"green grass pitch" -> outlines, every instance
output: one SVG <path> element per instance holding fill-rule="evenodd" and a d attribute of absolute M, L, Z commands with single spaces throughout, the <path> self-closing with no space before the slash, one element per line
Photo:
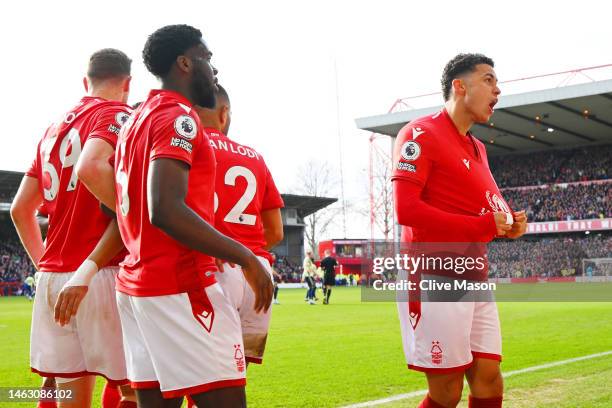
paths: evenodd
<path fill-rule="evenodd" d="M 279 295 L 280 305 L 274 305 L 271 329 L 264 365 L 249 367 L 247 393 L 249 406 L 258 408 L 279 407 L 334 407 L 381 398 L 423 389 L 426 385 L 422 374 L 407 370 L 402 351 L 395 303 L 361 303 L 359 288 L 335 288 L 329 306 L 304 304 L 304 290 L 281 290 Z M 503 337 L 503 372 L 612 350 L 612 303 L 559 302 L 515 303 L 500 302 L 499 306 Z M 553 407 L 557 408 L 592 407 L 612 407 L 612 355 L 514 376 L 506 380 L 505 407 Z M 32 387 L 40 385 L 40 378 L 29 371 L 28 356 L 31 303 L 23 298 L 0 298 L 0 387 Z M 418 398 L 386 404 L 382 407 L 414 407 L 419 402 Z M 0 402 L 0 407 L 32 407 L 34 403 L 14 403 Z M 98 407 L 102 381 L 98 380 L 93 406 Z"/>

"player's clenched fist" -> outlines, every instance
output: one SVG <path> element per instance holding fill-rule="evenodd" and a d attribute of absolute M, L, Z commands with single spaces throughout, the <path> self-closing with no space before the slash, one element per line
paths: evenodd
<path fill-rule="evenodd" d="M 273 293 L 273 284 L 270 274 L 256 256 L 252 255 L 244 266 L 242 265 L 243 274 L 247 282 L 255 294 L 255 299 L 254 310 L 259 313 L 260 311 L 266 312 L 271 305 Z"/>
<path fill-rule="evenodd" d="M 497 236 L 505 236 L 512 229 L 513 219 L 511 214 L 504 212 L 495 212 L 494 215 L 495 225 L 496 223 Z"/>
<path fill-rule="evenodd" d="M 506 233 L 506 237 L 513 239 L 518 238 L 525 234 L 527 227 L 527 218 L 526 214 L 524 210 L 514 213 L 514 221 L 511 227 L 511 230 Z"/>

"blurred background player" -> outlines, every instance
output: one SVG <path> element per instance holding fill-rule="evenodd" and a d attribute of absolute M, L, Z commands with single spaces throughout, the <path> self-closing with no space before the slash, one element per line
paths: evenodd
<path fill-rule="evenodd" d="M 445 107 L 435 115 L 415 119 L 400 130 L 395 144 L 393 181 L 395 206 L 398 222 L 404 226 L 412 227 L 413 241 L 424 243 L 443 242 L 487 243 L 497 236 L 517 238 L 524 234 L 526 227 L 525 211 L 512 212 L 502 196 L 490 172 L 484 145 L 468 131 L 474 123 L 488 122 L 500 94 L 492 60 L 480 54 L 459 54 L 446 64 L 442 77 L 442 85 Z M 465 375 L 470 388 L 469 408 L 502 407 L 503 382 L 500 371 L 501 351 L 501 336 L 496 302 L 416 302 L 398 302 L 404 348 L 409 368 L 426 373 L 429 394 L 421 404 L 422 408 L 454 407 L 460 402 Z M 478 281 L 487 281 L 487 269 L 466 271 L 460 278 Z"/>
<path fill-rule="evenodd" d="M 312 251 L 308 250 L 304 259 L 303 264 L 302 282 L 306 283 L 308 287 L 306 295 L 305 301 L 312 305 L 316 304 L 315 300 L 316 282 L 315 284 L 316 265 L 315 265 Z"/>
<path fill-rule="evenodd" d="M 335 285 L 335 277 L 336 275 L 335 270 L 338 265 L 336 259 L 331 256 L 331 251 L 326 249 L 324 253 L 325 257 L 321 261 L 320 265 L 324 272 L 323 281 L 323 289 L 324 297 L 323 304 L 329 304 L 329 301 L 331 294 L 332 287 Z"/>
<path fill-rule="evenodd" d="M 54 377 L 59 389 L 72 388 L 74 397 L 71 401 L 60 402 L 59 406 L 89 407 L 96 374 L 104 376 L 112 383 L 121 384 L 127 382 L 120 324 L 114 294 L 116 267 L 104 267 L 91 282 L 89 295 L 81 305 L 82 313 L 63 327 L 55 323 L 54 307 L 58 294 L 63 287 L 89 285 L 90 276 L 88 271 L 79 269 L 80 264 L 92 250 L 109 224 L 109 218 L 103 214 L 96 199 L 78 180 L 75 167 L 86 141 L 95 138 L 105 138 L 117 132 L 130 109 L 125 104 L 129 92 L 131 60 L 120 50 L 104 49 L 93 54 L 90 59 L 87 74 L 83 82 L 88 95 L 84 97 L 56 123 L 50 126 L 39 143 L 34 161 L 24 177 L 11 209 L 11 214 L 22 243 L 40 274 L 33 310 L 30 359 L 32 371 L 46 377 Z M 43 202 L 49 220 L 45 247 L 35 212 Z"/>
<path fill-rule="evenodd" d="M 276 260 L 276 256 L 275 253 L 271 252 L 272 261 L 271 262 L 272 265 L 271 268 L 273 274 L 274 286 L 273 300 L 273 304 L 281 304 L 278 300 L 279 284 L 282 283 L 282 275 L 276 271 L 275 267 L 274 266 Z"/>
<path fill-rule="evenodd" d="M 272 285 L 268 272 L 253 252 L 241 244 L 221 234 L 210 225 L 214 222 L 215 157 L 207 136 L 192 105 L 210 108 L 215 107 L 216 71 L 211 64 L 212 54 L 204 42 L 200 31 L 188 25 L 170 25 L 159 29 L 149 36 L 143 50 L 143 57 L 146 68 L 161 81 L 162 89 L 152 91 L 126 124 L 119 137 L 115 159 L 117 220 L 121 236 L 129 252 L 122 264 L 117 279 L 117 299 L 122 323 L 129 377 L 136 391 L 139 407 L 180 407 L 184 395 L 189 395 L 200 407 L 246 407 L 245 387 L 245 363 L 238 313 L 215 280 L 216 267 L 214 257 L 241 265 L 245 278 L 255 293 L 254 311 L 266 311 L 271 303 Z"/>
<path fill-rule="evenodd" d="M 217 164 L 215 187 L 215 228 L 225 235 L 238 241 L 254 252 L 268 271 L 271 280 L 273 273 L 272 268 L 273 258 L 269 251 L 283 239 L 283 228 L 280 210 L 284 204 L 264 159 L 256 150 L 227 137 L 231 121 L 231 108 L 229 96 L 222 86 L 218 85 L 215 109 L 196 108 L 201 121 L 213 147 Z M 240 267 L 225 263 L 217 274 L 217 279 L 224 291 L 234 304 L 240 315 L 246 361 L 261 364 L 266 344 L 270 321 L 271 309 L 264 313 L 255 313 L 254 308 L 254 294 L 246 282 Z"/>
<path fill-rule="evenodd" d="M 31 301 L 32 300 L 35 293 L 35 281 L 34 277 L 30 274 L 24 279 L 23 290 L 23 295 L 29 297 L 27 298 Z"/>

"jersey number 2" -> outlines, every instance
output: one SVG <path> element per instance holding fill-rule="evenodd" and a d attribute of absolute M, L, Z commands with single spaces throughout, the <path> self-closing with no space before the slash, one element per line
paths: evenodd
<path fill-rule="evenodd" d="M 248 168 L 241 166 L 232 166 L 226 173 L 224 179 L 224 184 L 235 187 L 237 178 L 240 177 L 244 178 L 247 182 L 247 186 L 243 194 L 227 214 L 224 218 L 224 221 L 244 225 L 255 225 L 256 221 L 256 216 L 251 214 L 245 214 L 244 212 L 255 196 L 257 188 L 257 181 L 255 176 Z M 215 191 L 214 200 L 214 210 L 217 211 L 218 207 L 218 197 Z"/>

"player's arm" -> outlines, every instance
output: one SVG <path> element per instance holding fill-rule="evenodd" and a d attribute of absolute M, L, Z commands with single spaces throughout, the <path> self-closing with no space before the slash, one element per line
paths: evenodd
<path fill-rule="evenodd" d="M 37 178 L 25 175 L 22 180 L 19 188 L 11 206 L 10 213 L 20 239 L 25 249 L 33 263 L 37 268 L 44 251 L 44 245 L 40 228 L 36 216 L 37 210 L 44 200 L 40 192 Z"/>
<path fill-rule="evenodd" d="M 97 138 L 91 138 L 86 141 L 76 166 L 76 171 L 78 177 L 92 194 L 106 206 L 111 209 L 115 209 L 115 193 L 114 170 L 112 165 L 110 164 L 109 159 L 114 153 L 114 148 L 110 143 L 103 139 Z"/>
<path fill-rule="evenodd" d="M 246 247 L 234 240 L 220 233 L 205 221 L 185 203 L 188 188 L 189 166 L 186 162 L 180 160 L 160 157 L 152 161 L 150 165 L 148 183 L 148 210 L 151 223 L 182 244 L 188 247 L 216 258 L 223 259 L 241 265 L 246 279 L 256 295 L 255 306 L 255 311 L 267 310 L 271 304 L 273 288 L 269 274 L 254 254 Z"/>
<path fill-rule="evenodd" d="M 80 304 L 87 293 L 89 284 L 95 275 L 101 267 L 108 264 L 124 247 L 118 227 L 116 219 L 111 220 L 111 221 L 94 249 L 69 280 L 64 285 L 59 295 L 55 305 L 54 312 L 55 321 L 61 326 L 68 324 L 72 316 L 76 315 Z"/>
<path fill-rule="evenodd" d="M 393 182 L 395 211 L 399 224 L 411 227 L 442 231 L 461 231 L 467 240 L 474 242 L 490 242 L 496 235 L 503 236 L 511 229 L 512 225 L 507 223 L 507 215 L 503 212 L 488 213 L 482 216 L 471 216 L 446 212 L 430 205 L 422 200 L 421 195 L 423 186 L 410 181 L 396 178 Z"/>
<path fill-rule="evenodd" d="M 284 236 L 281 212 L 280 207 L 275 209 L 266 210 L 261 212 L 262 221 L 264 232 L 264 237 L 266 242 L 265 249 L 269 251 L 277 245 L 282 240 Z"/>

